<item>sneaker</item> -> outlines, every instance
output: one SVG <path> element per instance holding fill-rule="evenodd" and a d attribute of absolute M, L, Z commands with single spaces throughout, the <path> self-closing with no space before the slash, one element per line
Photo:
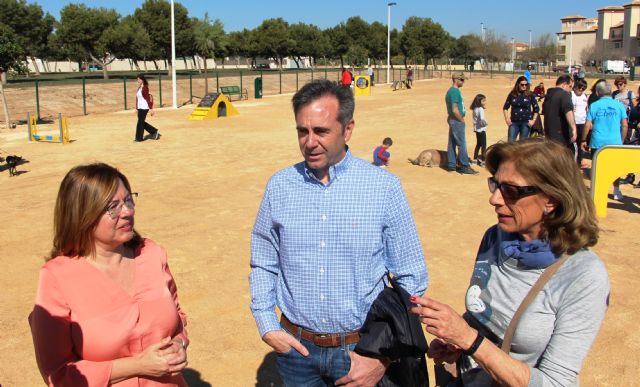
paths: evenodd
<path fill-rule="evenodd" d="M 485 166 L 485 162 L 483 160 L 479 160 L 478 158 L 477 163 L 477 165 L 481 167 L 484 167 Z"/>
<path fill-rule="evenodd" d="M 148 137 L 151 139 L 155 140 L 159 140 L 161 135 L 160 134 L 159 132 L 156 132 L 152 134 Z"/>
<path fill-rule="evenodd" d="M 614 200 L 622 201 L 622 200 L 624 197 L 619 188 L 620 187 L 614 187 L 613 192 L 613 196 Z"/>
<path fill-rule="evenodd" d="M 477 175 L 480 173 L 469 166 L 465 166 L 467 167 L 462 167 L 458 172 L 458 173 L 463 174 L 473 175 Z"/>
<path fill-rule="evenodd" d="M 444 169 L 446 169 L 446 171 L 451 172 L 455 172 L 457 170 L 456 167 L 452 167 L 448 166 Z"/>

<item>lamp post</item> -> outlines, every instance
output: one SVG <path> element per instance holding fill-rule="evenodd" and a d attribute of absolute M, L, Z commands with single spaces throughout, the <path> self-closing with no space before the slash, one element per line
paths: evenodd
<path fill-rule="evenodd" d="M 172 94 L 173 100 L 172 105 L 173 109 L 177 109 L 177 91 L 176 70 L 175 37 L 175 23 L 174 2 L 175 1 L 171 0 L 171 52 L 172 56 L 171 60 L 172 72 Z"/>
<path fill-rule="evenodd" d="M 511 39 L 512 46 L 511 59 L 511 60 L 513 68 L 515 67 L 514 63 L 515 49 L 515 41 L 513 37 Z"/>
<path fill-rule="evenodd" d="M 393 6 L 397 4 L 396 2 L 389 2 L 388 5 L 388 20 L 387 27 L 388 25 L 387 48 L 387 68 L 386 79 L 386 83 L 391 83 L 389 82 L 390 76 L 390 26 L 391 10 L 391 6 Z"/>
<path fill-rule="evenodd" d="M 572 52 L 573 48 L 573 38 L 572 40 L 573 32 L 573 20 L 571 21 L 570 30 L 570 41 L 569 60 L 569 65 L 568 70 L 570 74 L 571 72 Z"/>
<path fill-rule="evenodd" d="M 481 39 L 483 43 L 485 39 L 485 33 L 484 33 L 485 31 L 484 24 L 483 22 L 479 23 L 481 24 Z"/>
<path fill-rule="evenodd" d="M 532 47 L 532 30 L 530 29 L 528 30 L 529 34 L 529 49 L 533 48 Z"/>

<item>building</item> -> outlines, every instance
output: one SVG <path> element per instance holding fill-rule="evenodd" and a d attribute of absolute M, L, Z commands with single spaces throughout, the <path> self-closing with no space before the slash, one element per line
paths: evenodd
<path fill-rule="evenodd" d="M 561 18 L 561 32 L 556 33 L 557 37 L 557 65 L 574 65 L 582 62 L 584 58 L 581 57 L 584 49 L 591 48 L 592 56 L 597 60 L 608 60 L 623 59 L 640 66 L 640 0 L 634 0 L 622 6 L 608 6 L 597 10 L 597 17 L 588 19 L 582 16 L 568 16 Z"/>
<path fill-rule="evenodd" d="M 584 49 L 592 46 L 596 43 L 599 18 L 587 18 L 583 16 L 575 15 L 561 18 L 562 27 L 560 32 L 556 33 L 557 39 L 557 65 L 574 65 L 582 62 L 580 54 Z"/>

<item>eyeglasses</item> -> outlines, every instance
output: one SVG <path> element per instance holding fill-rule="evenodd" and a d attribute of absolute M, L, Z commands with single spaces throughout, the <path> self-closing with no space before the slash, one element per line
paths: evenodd
<path fill-rule="evenodd" d="M 529 83 L 520 83 L 519 86 L 521 87 L 525 87 L 529 86 Z"/>
<path fill-rule="evenodd" d="M 110 217 L 110 218 L 114 220 L 118 218 L 124 206 L 126 205 L 128 209 L 133 210 L 135 209 L 135 205 L 134 198 L 138 197 L 138 192 L 134 192 L 129 195 L 122 201 L 113 202 L 107 207 L 105 211 Z"/>
<path fill-rule="evenodd" d="M 494 177 L 488 177 L 488 185 L 490 193 L 494 193 L 498 188 L 506 201 L 514 202 L 524 197 L 536 194 L 536 193 L 540 192 L 540 188 L 533 186 L 519 186 L 506 183 L 501 183 L 497 181 Z"/>

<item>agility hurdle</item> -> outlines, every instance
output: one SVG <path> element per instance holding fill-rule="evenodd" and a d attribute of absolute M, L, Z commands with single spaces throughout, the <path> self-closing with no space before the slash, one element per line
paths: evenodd
<path fill-rule="evenodd" d="M 597 150 L 593 158 L 591 174 L 591 193 L 596 209 L 597 216 L 602 218 L 606 217 L 607 212 L 608 192 L 610 187 L 617 178 L 627 173 L 635 171 L 640 171 L 640 146 L 627 146 L 617 145 L 615 146 L 605 146 Z"/>
<path fill-rule="evenodd" d="M 53 142 L 66 144 L 70 142 L 69 130 L 68 125 L 68 121 L 66 117 L 63 117 L 61 113 L 58 113 L 59 135 L 39 135 L 37 132 L 37 116 L 31 116 L 29 112 L 27 115 L 28 131 L 29 141 L 46 142 Z"/>

